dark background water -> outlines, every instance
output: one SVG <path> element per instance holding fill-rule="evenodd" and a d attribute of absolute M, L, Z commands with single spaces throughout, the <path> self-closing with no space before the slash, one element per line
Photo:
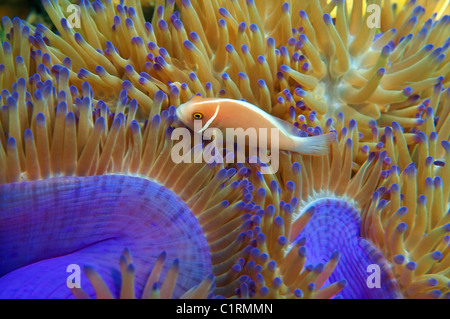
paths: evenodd
<path fill-rule="evenodd" d="M 27 18 L 31 11 L 40 15 L 45 12 L 41 3 L 41 0 L 0 0 L 0 16 L 7 16 L 11 18 L 17 16 L 23 19 Z"/>

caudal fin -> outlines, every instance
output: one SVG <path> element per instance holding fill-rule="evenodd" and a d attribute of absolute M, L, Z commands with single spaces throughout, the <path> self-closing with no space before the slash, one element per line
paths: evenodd
<path fill-rule="evenodd" d="M 329 150 L 329 146 L 336 137 L 335 132 L 315 136 L 305 137 L 299 137 L 295 139 L 295 145 L 293 151 L 303 154 L 312 155 L 318 156 L 328 154 Z"/>

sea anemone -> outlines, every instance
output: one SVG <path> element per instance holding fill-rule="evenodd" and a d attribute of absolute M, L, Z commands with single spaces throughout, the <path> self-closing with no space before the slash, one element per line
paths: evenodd
<path fill-rule="evenodd" d="M 450 194 L 449 145 L 450 97 L 448 87 L 448 5 L 432 1 L 410 1 L 400 8 L 389 1 L 355 1 L 349 5 L 344 1 L 232 1 L 222 5 L 221 1 L 157 0 L 149 23 L 138 0 L 119 3 L 79 0 L 80 26 L 65 9 L 70 1 L 43 0 L 43 5 L 55 27 L 27 23 L 19 19 L 1 18 L 6 37 L 0 50 L 0 145 L 0 277 L 3 297 L 70 297 L 65 274 L 47 270 L 75 264 L 84 265 L 83 290 L 71 288 L 75 297 L 151 297 L 332 298 L 395 298 L 448 297 L 449 237 L 448 203 Z M 170 158 L 173 128 L 181 125 L 175 115 L 175 108 L 195 95 L 243 99 L 292 124 L 293 132 L 304 137 L 335 131 L 337 135 L 328 156 L 312 157 L 281 151 L 279 172 L 261 175 L 261 163 L 201 163 L 201 159 L 175 165 Z M 381 290 L 367 286 L 368 266 L 376 264 L 381 268 Z M 370 5 L 381 7 L 381 25 L 373 27 Z M 41 281 L 30 282 L 39 273 Z"/>
<path fill-rule="evenodd" d="M 234 2 L 228 8 L 220 7 L 218 2 L 166 1 L 155 7 L 152 23 L 145 23 L 141 8 L 135 1 L 130 1 L 129 6 L 118 5 L 114 7 L 111 2 L 80 2 L 82 28 L 73 29 L 56 2 L 45 0 L 44 4 L 51 18 L 62 37 L 58 37 L 47 28 L 38 24 L 35 46 L 50 55 L 55 63 L 62 63 L 64 56 L 72 56 L 72 68 L 80 78 L 91 83 L 97 95 L 103 98 L 124 85 L 131 97 L 136 98 L 145 112 L 156 90 L 160 89 L 169 95 L 171 105 L 184 102 L 197 92 L 205 96 L 222 96 L 246 100 L 277 116 L 294 121 L 305 105 L 309 111 L 314 110 L 322 124 L 330 117 L 335 118 L 340 111 L 348 120 L 355 119 L 365 133 L 370 121 L 374 119 L 383 127 L 395 120 L 407 128 L 419 124 L 420 120 L 401 113 L 406 108 L 415 104 L 419 98 L 428 98 L 432 85 L 447 80 L 443 77 L 448 73 L 445 52 L 447 48 L 445 28 L 448 18 L 444 15 L 439 21 L 421 6 L 409 1 L 391 24 L 388 13 L 383 15 L 383 33 L 377 33 L 377 28 L 369 25 L 370 12 L 364 13 L 360 0 L 355 2 L 349 15 L 345 1 L 331 1 L 323 8 L 318 0 L 280 4 L 274 0 L 256 5 L 254 1 Z M 49 38 L 51 49 L 39 38 Z M 386 3 L 382 9 L 387 12 L 391 3 Z M 71 78 L 76 84 L 75 73 L 71 72 Z M 418 25 L 424 25 L 420 32 Z"/>
<path fill-rule="evenodd" d="M 382 170 L 386 165 L 386 152 L 369 154 L 367 145 L 363 148 L 366 153 L 365 158 L 355 174 L 352 174 L 352 166 L 358 154 L 353 153 L 352 132 L 359 136 L 355 122 L 351 120 L 352 126 L 350 131 L 344 126 L 337 140 L 333 142 L 331 155 L 322 157 L 299 156 L 300 154 L 281 152 L 280 169 L 276 175 L 263 175 L 256 171 L 251 181 L 256 190 L 254 202 L 265 209 L 259 209 L 256 213 L 257 222 L 253 230 L 257 235 L 252 247 L 247 250 L 248 258 L 242 272 L 249 276 L 250 284 L 258 297 L 302 297 L 329 298 L 333 296 L 348 298 L 396 298 L 401 296 L 388 263 L 377 249 L 363 237 L 360 231 L 361 221 L 360 216 L 370 202 L 372 195 L 383 176 Z M 367 267 L 372 264 L 379 264 L 382 269 L 383 285 L 382 289 L 371 290 L 366 284 L 367 276 Z"/>
<path fill-rule="evenodd" d="M 141 257 L 134 262 L 137 294 L 141 294 L 150 265 L 157 264 L 158 253 L 163 251 L 178 267 L 173 270 L 168 270 L 169 264 L 164 267 L 163 274 L 170 278 L 172 272 L 180 275 L 177 282 L 167 293 L 162 289 L 163 297 L 179 297 L 200 282 L 211 273 L 211 257 L 206 239 L 197 220 L 183 202 L 168 190 L 156 183 L 143 179 L 113 175 L 104 175 L 91 177 L 56 177 L 38 181 L 2 185 L 1 191 L 2 259 L 2 297 L 17 298 L 67 298 L 72 296 L 65 279 L 69 276 L 65 270 L 68 266 L 81 262 L 94 268 L 101 276 L 111 278 L 110 285 L 117 276 L 118 268 L 110 264 L 113 259 L 118 260 L 120 255 L 116 247 L 128 247 Z M 25 283 L 30 280 L 34 281 L 33 290 Z M 83 284 L 87 294 L 93 295 L 88 286 Z M 160 284 L 171 280 L 160 276 Z M 24 255 L 16 252 L 26 251 L 28 246 L 31 252 Z M 34 279 L 37 273 L 42 274 Z M 87 278 L 83 277 L 81 283 Z"/>
<path fill-rule="evenodd" d="M 362 233 L 378 247 L 393 266 L 393 271 L 405 296 L 409 298 L 434 298 L 442 296 L 448 298 L 450 293 L 448 276 L 449 260 L 449 241 L 450 223 L 449 190 L 450 175 L 449 166 L 450 152 L 449 135 L 443 127 L 443 122 L 448 121 L 448 91 L 441 91 L 442 85 L 437 85 L 434 89 L 434 93 L 424 113 L 425 122 L 418 131 L 413 134 L 414 144 L 407 146 L 405 134 L 398 122 L 393 122 L 391 127 L 386 128 L 384 138 L 387 152 L 392 160 L 392 164 L 381 186 L 374 194 L 370 207 L 362 216 L 363 222 Z M 442 117 L 434 117 L 435 111 Z"/>
<path fill-rule="evenodd" d="M 176 297 L 174 290 L 179 281 L 177 281 L 179 272 L 179 259 L 174 260 L 164 280 L 163 284 L 161 284 L 161 271 L 166 261 L 166 253 L 164 252 L 159 255 L 142 291 L 141 299 L 157 299 L 161 298 L 166 299 Z M 132 260 L 130 251 L 125 248 L 120 258 L 121 278 L 120 299 L 133 299 L 136 297 L 135 293 L 135 267 Z M 96 297 L 100 299 L 113 299 L 114 297 L 112 293 L 106 284 L 94 268 L 89 267 L 85 267 L 85 272 L 94 288 L 96 293 Z M 211 274 L 197 286 L 192 288 L 179 297 L 181 299 L 204 299 L 209 297 L 213 288 L 214 276 Z M 83 288 L 70 288 L 75 297 L 79 299 L 90 299 L 90 297 Z"/>
<path fill-rule="evenodd" d="M 79 260 L 104 269 L 99 274 L 112 272 L 110 262 L 117 260 L 121 249 L 128 247 L 141 257 L 135 261 L 138 294 L 142 291 L 146 273 L 162 250 L 172 259 L 179 258 L 181 277 L 173 296 L 179 296 L 197 284 L 212 271 L 217 277 L 226 276 L 228 259 L 238 253 L 241 246 L 249 242 L 250 221 L 242 197 L 241 173 L 215 165 L 189 164 L 171 165 L 169 161 L 173 143 L 170 138 L 175 107 L 154 116 L 142 126 L 133 118 L 137 109 L 136 100 L 127 101 L 126 91 L 122 92 L 115 113 L 111 113 L 106 104 L 100 101 L 94 111 L 91 98 L 92 91 L 86 82 L 83 86 L 83 97 L 62 90 L 56 95 L 52 81 L 37 81 L 35 94 L 27 102 L 23 94 L 26 81 L 19 78 L 3 110 L 10 120 L 3 124 L 9 130 L 5 151 L 1 153 L 1 186 L 2 270 L 4 287 L 20 284 L 18 278 L 26 281 L 27 276 L 21 272 L 24 267 L 33 274 L 33 267 L 56 267 Z M 58 72 L 56 85 L 61 86 L 67 78 L 68 70 L 63 67 Z M 160 90 L 155 97 L 155 109 L 167 99 Z M 25 123 L 24 134 L 15 135 L 14 123 Z M 19 289 L 15 296 L 46 296 L 42 292 L 34 291 L 29 295 Z M 40 112 L 39 105 L 57 102 L 54 115 L 48 112 L 54 107 L 45 108 Z M 25 103 L 33 113 L 30 118 L 18 112 Z M 16 253 L 34 244 L 34 254 L 23 255 Z M 66 257 L 48 261 L 50 265 L 40 265 L 42 259 L 54 258 L 62 254 Z M 67 108 L 66 98 L 75 100 L 73 112 Z M 61 288 L 66 288 L 63 280 L 51 279 Z M 219 212 L 221 221 L 219 229 L 213 222 Z M 108 242 L 111 238 L 113 243 L 110 249 Z M 84 249 L 89 257 L 82 257 Z M 40 245 L 38 238 L 45 239 Z M 98 252 L 103 252 L 99 261 Z M 49 240 L 54 246 L 47 246 Z M 50 277 L 55 273 L 47 272 Z"/>

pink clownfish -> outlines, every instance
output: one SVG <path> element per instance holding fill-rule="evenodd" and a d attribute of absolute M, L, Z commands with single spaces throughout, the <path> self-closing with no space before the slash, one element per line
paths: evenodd
<path fill-rule="evenodd" d="M 329 133 L 316 136 L 306 137 L 300 137 L 291 133 L 293 126 L 289 123 L 271 115 L 252 104 L 239 100 L 219 98 L 203 98 L 196 96 L 178 107 L 175 114 L 182 123 L 194 130 L 194 120 L 202 120 L 202 128 L 196 133 L 201 133 L 209 127 L 217 128 L 224 131 L 228 128 L 236 129 L 241 128 L 245 130 L 249 128 L 253 128 L 257 129 L 264 128 L 268 130 L 275 128 L 279 130 L 279 140 L 278 149 L 310 155 L 323 155 L 328 153 L 329 149 L 329 145 L 335 137 L 335 133 Z"/>

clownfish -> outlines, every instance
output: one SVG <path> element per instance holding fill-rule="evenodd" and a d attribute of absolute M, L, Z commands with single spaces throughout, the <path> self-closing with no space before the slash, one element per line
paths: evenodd
<path fill-rule="evenodd" d="M 196 96 L 176 109 L 176 115 L 181 122 L 194 131 L 194 121 L 202 121 L 202 128 L 196 132 L 201 133 L 209 127 L 213 127 L 224 131 L 228 128 L 236 129 L 241 128 L 245 130 L 251 128 L 259 129 L 264 128 L 268 130 L 275 129 L 279 129 L 279 137 L 278 146 L 279 150 L 285 150 L 310 155 L 323 155 L 328 153 L 329 149 L 329 144 L 336 138 L 334 133 L 329 133 L 316 136 L 304 137 L 300 137 L 291 133 L 293 126 L 289 123 L 271 115 L 254 105 L 244 101 L 224 98 L 203 98 Z"/>

